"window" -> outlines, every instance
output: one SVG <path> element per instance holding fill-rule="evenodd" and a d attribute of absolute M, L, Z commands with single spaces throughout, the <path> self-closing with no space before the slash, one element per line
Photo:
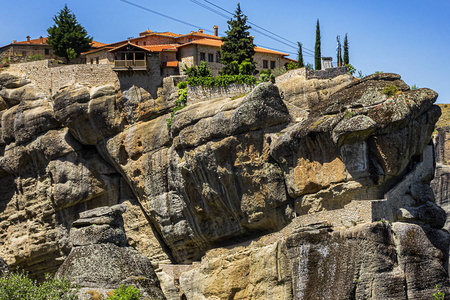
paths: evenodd
<path fill-rule="evenodd" d="M 216 52 L 216 63 L 220 63 L 220 52 Z"/>
<path fill-rule="evenodd" d="M 270 67 L 271 69 L 275 69 L 276 66 L 276 62 L 274 61 L 270 61 Z"/>
<path fill-rule="evenodd" d="M 191 42 L 192 42 L 192 38 L 189 38 L 188 41 Z"/>
<path fill-rule="evenodd" d="M 206 54 L 204 53 L 200 53 L 200 61 L 205 61 L 206 59 Z"/>
<path fill-rule="evenodd" d="M 268 61 L 267 60 L 263 60 L 263 68 L 267 69 L 268 67 Z"/>
<path fill-rule="evenodd" d="M 93 59 L 91 59 L 90 62 L 90 64 L 93 64 Z"/>
<path fill-rule="evenodd" d="M 45 55 L 49 55 L 49 49 L 45 49 Z"/>
<path fill-rule="evenodd" d="M 145 40 L 143 43 L 144 47 L 146 44 Z"/>
<path fill-rule="evenodd" d="M 27 52 L 26 51 L 22 51 L 22 56 L 26 56 L 27 54 Z"/>
<path fill-rule="evenodd" d="M 210 53 L 208 55 L 208 62 L 214 62 L 214 55 Z"/>
<path fill-rule="evenodd" d="M 99 64 L 99 57 L 96 57 L 96 64 Z"/>

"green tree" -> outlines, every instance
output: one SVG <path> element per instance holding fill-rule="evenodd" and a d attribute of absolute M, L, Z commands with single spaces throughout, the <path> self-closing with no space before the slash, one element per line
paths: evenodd
<path fill-rule="evenodd" d="M 342 52 L 340 40 L 340 36 L 337 36 L 338 48 L 337 59 L 338 67 L 344 66 L 343 65 Z"/>
<path fill-rule="evenodd" d="M 302 43 L 298 42 L 297 41 L 299 49 L 298 50 L 297 64 L 299 68 L 305 67 L 304 66 L 304 64 L 302 52 Z"/>
<path fill-rule="evenodd" d="M 321 70 L 321 41 L 320 30 L 319 19 L 317 19 L 316 30 L 316 34 L 315 51 L 314 55 L 315 59 L 315 69 L 317 70 Z"/>
<path fill-rule="evenodd" d="M 92 38 L 87 35 L 87 31 L 78 23 L 74 14 L 68 9 L 66 4 L 63 9 L 52 18 L 55 24 L 47 30 L 49 35 L 47 41 L 53 49 L 56 55 L 66 58 L 68 60 L 79 57 L 80 53 L 90 50 L 91 46 Z"/>
<path fill-rule="evenodd" d="M 343 45 L 344 51 L 344 62 L 346 65 L 349 64 L 349 59 L 348 42 L 347 33 L 346 33 L 344 41 L 344 47 Z"/>
<path fill-rule="evenodd" d="M 252 67 L 247 66 L 243 69 L 254 73 L 256 69 L 253 59 L 255 45 L 254 45 L 252 36 L 250 36 L 249 29 L 252 27 L 247 25 L 247 17 L 242 13 L 239 2 L 235 14 L 231 20 L 227 21 L 228 25 L 228 29 L 225 37 L 222 37 L 223 44 L 221 47 L 221 63 L 225 65 L 220 72 L 222 75 L 237 75 L 240 69 L 235 67 L 236 63 L 239 65 L 246 61 L 250 63 Z"/>

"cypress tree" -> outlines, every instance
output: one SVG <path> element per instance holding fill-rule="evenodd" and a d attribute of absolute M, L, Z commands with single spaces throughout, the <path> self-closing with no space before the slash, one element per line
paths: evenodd
<path fill-rule="evenodd" d="M 299 68 L 305 67 L 304 66 L 304 64 L 302 52 L 302 45 L 299 41 L 298 44 L 298 48 L 299 46 L 298 55 L 298 59 L 297 57 L 298 62 L 297 64 Z"/>
<path fill-rule="evenodd" d="M 342 62 L 343 62 L 342 56 L 342 52 L 340 40 L 340 36 L 337 36 L 338 48 L 337 57 L 338 67 L 339 67 L 343 66 Z"/>
<path fill-rule="evenodd" d="M 348 65 L 349 63 L 349 58 L 348 43 L 347 34 L 346 32 L 344 43 L 344 59 L 343 57 L 345 65 Z"/>
<path fill-rule="evenodd" d="M 233 18 L 227 22 L 228 24 L 228 29 L 225 37 L 222 37 L 223 44 L 221 47 L 221 63 L 225 65 L 220 72 L 221 74 L 232 75 L 236 75 L 238 71 L 238 68 L 232 66 L 237 64 L 236 63 L 240 65 L 245 61 L 251 64 L 251 68 L 246 67 L 247 72 L 254 73 L 256 68 L 253 59 L 255 45 L 254 45 L 252 36 L 250 36 L 249 30 L 252 27 L 247 25 L 247 17 L 242 13 L 239 2 Z"/>
<path fill-rule="evenodd" d="M 316 33 L 315 52 L 314 56 L 315 58 L 315 69 L 317 70 L 321 70 L 321 41 L 320 30 L 319 19 L 317 19 L 316 29 Z"/>
<path fill-rule="evenodd" d="M 78 23 L 74 14 L 68 9 L 66 4 L 59 14 L 53 17 L 55 24 L 47 30 L 49 35 L 47 40 L 48 44 L 52 47 L 56 55 L 67 58 L 67 60 L 79 57 L 80 53 L 90 50 L 91 46 L 92 38 L 87 35 L 87 31 Z"/>

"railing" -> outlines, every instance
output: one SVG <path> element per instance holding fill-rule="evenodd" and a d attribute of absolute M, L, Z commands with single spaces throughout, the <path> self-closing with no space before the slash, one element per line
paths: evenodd
<path fill-rule="evenodd" d="M 147 64 L 146 60 L 115 60 L 115 68 L 131 68 L 135 67 L 142 68 L 147 68 Z"/>

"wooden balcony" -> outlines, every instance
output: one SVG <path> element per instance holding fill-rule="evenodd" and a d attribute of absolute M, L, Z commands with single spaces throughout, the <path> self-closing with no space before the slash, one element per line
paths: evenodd
<path fill-rule="evenodd" d="M 144 71 L 148 70 L 147 60 L 115 60 L 113 70 L 118 71 L 138 71 L 142 70 Z"/>

